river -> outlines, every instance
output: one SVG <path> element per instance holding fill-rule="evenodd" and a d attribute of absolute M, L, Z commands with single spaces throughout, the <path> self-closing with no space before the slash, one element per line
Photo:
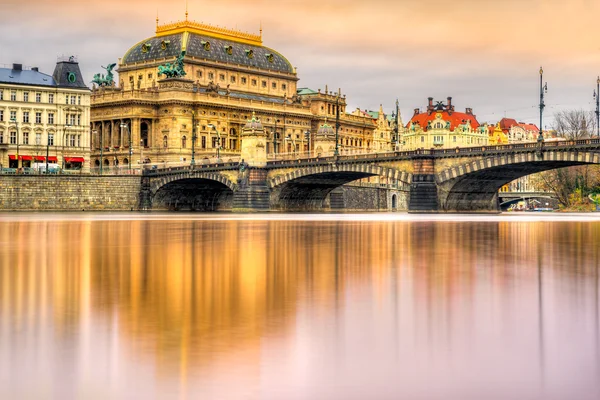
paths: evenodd
<path fill-rule="evenodd" d="M 505 214 L 498 216 L 375 214 L 277 214 L 255 215 L 218 214 L 56 213 L 41 214 L 0 213 L 0 398 L 5 399 L 335 399 L 600 399 L 600 216 L 589 214 Z"/>

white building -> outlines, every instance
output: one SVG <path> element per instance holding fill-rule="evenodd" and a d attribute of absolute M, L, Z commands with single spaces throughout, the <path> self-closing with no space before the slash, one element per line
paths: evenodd
<path fill-rule="evenodd" d="M 57 164 L 65 171 L 73 170 L 83 172 L 89 172 L 90 138 L 90 90 L 85 84 L 77 62 L 73 57 L 63 60 L 59 60 L 52 76 L 42 73 L 36 68 L 25 68 L 20 64 L 13 64 L 12 68 L 0 68 L 0 168 L 22 169 L 18 172 L 25 172 L 36 163 L 45 163 L 48 155 L 48 162 Z"/>

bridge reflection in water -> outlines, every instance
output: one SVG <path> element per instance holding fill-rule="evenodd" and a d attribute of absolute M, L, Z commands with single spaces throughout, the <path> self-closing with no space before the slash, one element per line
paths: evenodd
<path fill-rule="evenodd" d="M 0 222 L 0 349 L 0 398 L 156 398 L 169 397 L 297 399 L 396 398 L 597 398 L 600 355 L 598 351 L 598 280 L 600 224 L 577 222 L 520 222 L 511 219 L 370 221 L 366 218 L 339 220 L 245 220 L 192 220 L 152 215 L 141 221 L 126 215 L 113 221 L 63 220 L 63 216 L 40 221 Z"/>

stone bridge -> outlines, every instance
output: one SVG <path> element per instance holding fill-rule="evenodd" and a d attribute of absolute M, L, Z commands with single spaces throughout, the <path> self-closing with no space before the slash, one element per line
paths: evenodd
<path fill-rule="evenodd" d="M 398 195 L 406 194 L 408 212 L 499 212 L 498 190 L 504 185 L 522 176 L 553 169 L 577 165 L 600 164 L 600 138 L 565 142 L 535 143 L 449 149 L 434 149 L 403 152 L 375 153 L 345 156 L 274 160 L 259 166 L 235 163 L 224 163 L 149 170 L 145 170 L 142 179 L 141 208 L 146 209 L 171 209 L 257 211 L 280 210 L 317 210 L 333 206 L 336 190 L 348 183 L 369 177 L 383 177 L 390 188 L 398 188 Z"/>

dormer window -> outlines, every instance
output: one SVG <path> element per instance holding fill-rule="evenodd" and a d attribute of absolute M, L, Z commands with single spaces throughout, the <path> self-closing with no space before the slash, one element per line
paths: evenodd
<path fill-rule="evenodd" d="M 274 62 L 274 58 L 273 54 L 272 54 L 268 53 L 270 54 L 265 54 L 265 56 L 267 59 L 269 63 L 273 63 Z"/>
<path fill-rule="evenodd" d="M 253 59 L 254 57 L 254 53 L 252 49 L 250 49 L 245 51 L 248 58 Z"/>
<path fill-rule="evenodd" d="M 233 49 L 231 45 L 226 45 L 228 46 L 224 46 L 224 50 L 228 55 L 232 55 L 232 49 Z"/>
<path fill-rule="evenodd" d="M 150 51 L 151 47 L 151 43 L 144 43 L 142 46 L 141 51 L 144 53 L 148 53 L 146 52 Z"/>
<path fill-rule="evenodd" d="M 204 50 L 206 51 L 210 51 L 210 47 L 211 48 L 210 42 L 205 41 L 201 41 L 201 44 Z"/>
<path fill-rule="evenodd" d="M 166 48 L 168 48 L 170 44 L 170 40 L 163 40 L 161 43 L 161 48 L 163 51 L 168 49 Z"/>

